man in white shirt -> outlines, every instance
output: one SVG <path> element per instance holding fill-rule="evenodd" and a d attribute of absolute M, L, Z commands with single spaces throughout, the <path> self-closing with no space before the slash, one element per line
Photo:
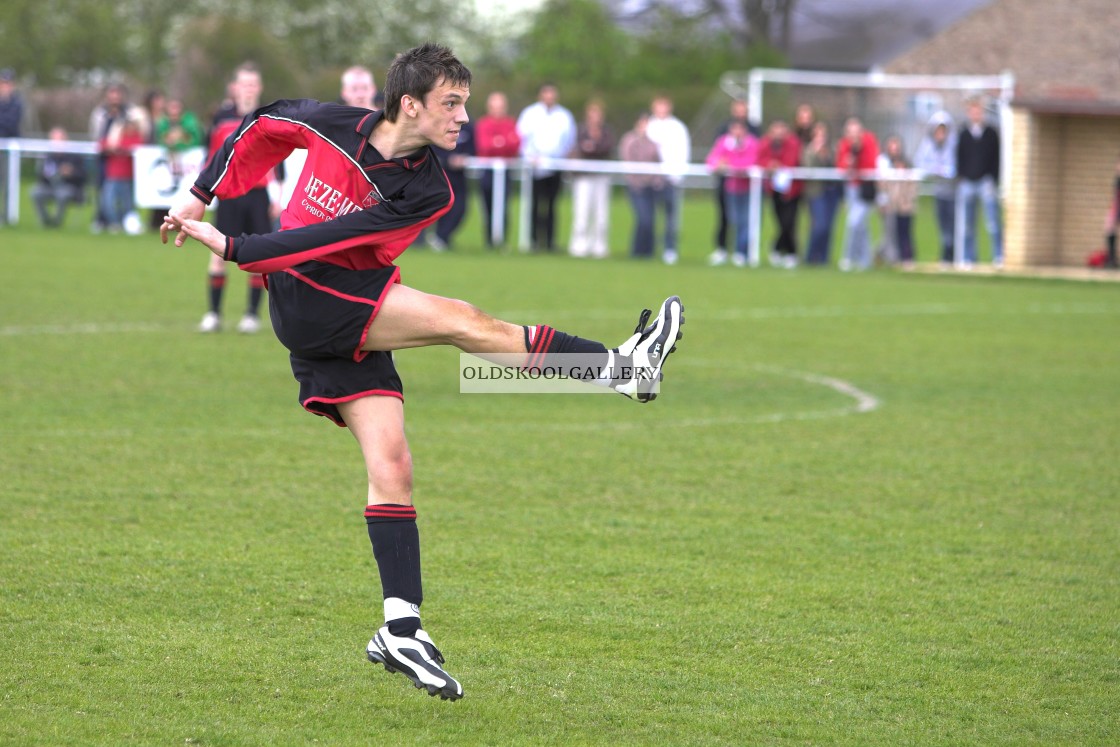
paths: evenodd
<path fill-rule="evenodd" d="M 531 238 L 534 247 L 551 252 L 554 248 L 555 204 L 561 185 L 561 174 L 546 167 L 535 167 L 538 163 L 553 158 L 566 158 L 574 146 L 576 135 L 575 119 L 569 110 L 558 104 L 558 91 L 555 85 L 547 83 L 540 87 L 538 101 L 523 110 L 518 118 L 516 128 L 521 140 L 521 156 L 534 164 L 532 198 Z"/>
<path fill-rule="evenodd" d="M 663 206 L 665 213 L 664 244 L 662 259 L 667 264 L 675 264 L 678 259 L 678 237 L 682 190 L 681 183 L 691 160 L 691 143 L 687 127 L 672 114 L 673 104 L 667 96 L 659 96 L 652 100 L 647 132 L 648 137 L 657 144 L 669 183 L 657 196 L 657 203 Z"/>

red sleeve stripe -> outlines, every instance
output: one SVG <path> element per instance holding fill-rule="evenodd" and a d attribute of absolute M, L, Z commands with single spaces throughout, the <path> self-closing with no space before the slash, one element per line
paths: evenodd
<path fill-rule="evenodd" d="M 208 205 L 213 201 L 213 194 L 195 185 L 190 188 L 190 192 Z"/>

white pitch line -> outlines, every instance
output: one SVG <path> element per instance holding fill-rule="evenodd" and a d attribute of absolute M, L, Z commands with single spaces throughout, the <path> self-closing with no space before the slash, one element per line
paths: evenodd
<path fill-rule="evenodd" d="M 20 325 L 0 327 L 0 337 L 29 336 L 111 334 L 141 332 L 145 333 L 166 331 L 173 328 L 166 325 L 140 322 L 100 323 L 91 322 L 87 323 L 42 325 Z"/>
<path fill-rule="evenodd" d="M 973 315 L 1099 315 L 1120 314 L 1120 305 L 1101 303 L 1045 303 L 1022 306 L 977 306 L 931 303 L 871 306 L 851 306 L 728 308 L 706 311 L 689 311 L 688 318 L 693 321 L 740 321 L 788 318 L 793 319 Z M 140 333 L 187 330 L 189 326 L 138 322 L 86 322 L 69 324 L 13 325 L 0 327 L 0 337 Z M 630 319 L 631 315 L 619 310 L 595 309 L 576 309 L 572 310 L 507 310 L 496 313 L 499 318 L 512 319 L 551 318 L 586 320 L 615 320 Z"/>

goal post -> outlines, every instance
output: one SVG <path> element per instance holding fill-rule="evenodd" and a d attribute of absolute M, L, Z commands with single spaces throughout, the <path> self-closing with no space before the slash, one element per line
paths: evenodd
<path fill-rule="evenodd" d="M 799 104 L 810 104 L 821 119 L 829 123 L 833 142 L 839 138 L 843 122 L 850 116 L 858 116 L 867 128 L 883 139 L 894 134 L 902 139 L 905 152 L 911 156 L 926 132 L 929 119 L 937 111 L 948 111 L 959 127 L 963 122 L 966 100 L 982 95 L 990 105 L 1001 135 L 1001 192 L 1005 189 L 1012 158 L 1012 120 L 1010 103 L 1014 95 L 1015 77 L 1009 71 L 998 75 L 928 75 L 890 74 L 879 71 L 854 73 L 766 68 L 755 68 L 749 71 L 724 73 L 720 80 L 720 89 L 730 97 L 747 100 L 751 124 L 760 125 L 767 119 L 790 118 Z M 963 262 L 963 205 L 958 201 L 954 244 L 957 264 Z M 761 200 L 752 202 L 752 226 L 761 226 Z M 759 257 L 759 231 L 751 230 L 751 259 Z M 767 116 L 776 109 L 782 116 Z M 840 173 L 835 172 L 830 178 L 841 179 Z"/>

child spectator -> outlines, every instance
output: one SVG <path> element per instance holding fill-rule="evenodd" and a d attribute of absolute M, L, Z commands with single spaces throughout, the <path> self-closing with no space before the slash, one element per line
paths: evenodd
<path fill-rule="evenodd" d="M 897 258 L 903 267 L 909 269 L 914 265 L 913 232 L 913 220 L 918 194 L 918 184 L 915 180 L 897 179 L 887 180 L 883 188 L 886 195 L 886 210 L 893 216 L 894 244 L 897 250 Z M 890 168 L 897 171 L 910 169 L 911 165 L 900 151 L 891 156 Z"/>
<path fill-rule="evenodd" d="M 102 210 L 108 227 L 111 232 L 120 231 L 126 217 L 133 212 L 133 151 L 145 141 L 141 119 L 130 112 L 128 116 L 113 125 L 100 143 L 104 161 L 105 182 L 102 193 Z"/>

